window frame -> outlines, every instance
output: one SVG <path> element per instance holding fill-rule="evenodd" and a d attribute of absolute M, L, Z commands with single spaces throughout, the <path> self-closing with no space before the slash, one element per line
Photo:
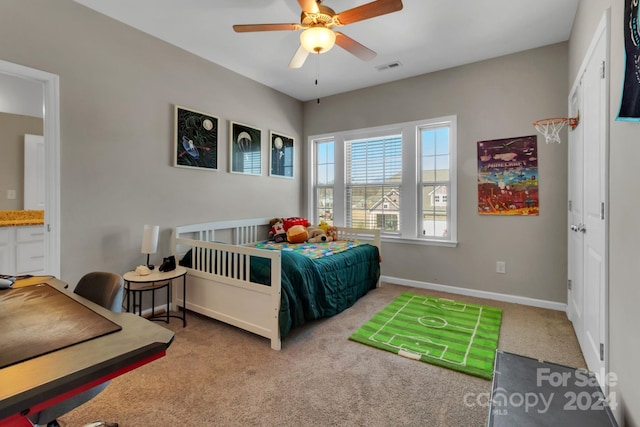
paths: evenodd
<path fill-rule="evenodd" d="M 400 133 L 402 137 L 402 180 L 400 186 L 401 208 L 398 220 L 402 227 L 399 233 L 380 233 L 383 241 L 428 245 L 453 247 L 457 246 L 457 118 L 456 115 L 360 129 L 314 135 L 308 136 L 307 165 L 307 196 L 308 218 L 313 223 L 318 223 L 316 172 L 316 143 L 321 142 L 333 141 L 334 151 L 333 222 L 338 225 L 346 225 L 346 220 L 346 141 L 387 136 Z M 421 146 L 420 131 L 426 127 L 430 128 L 445 125 L 449 127 L 450 139 L 449 179 L 450 189 L 447 194 L 449 227 L 447 238 L 437 238 L 430 236 L 422 236 L 422 227 L 420 223 L 422 216 Z"/>

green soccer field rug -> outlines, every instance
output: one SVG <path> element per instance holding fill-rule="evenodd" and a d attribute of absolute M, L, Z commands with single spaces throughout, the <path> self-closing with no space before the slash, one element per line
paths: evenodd
<path fill-rule="evenodd" d="M 409 293 L 403 293 L 348 338 L 349 339 L 412 359 L 418 360 L 488 379 L 492 378 L 494 361 L 501 324 L 502 309 Z"/>

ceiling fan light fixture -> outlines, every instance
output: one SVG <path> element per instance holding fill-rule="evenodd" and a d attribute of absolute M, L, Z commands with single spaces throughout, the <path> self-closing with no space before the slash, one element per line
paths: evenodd
<path fill-rule="evenodd" d="M 300 41 L 305 50 L 311 53 L 323 53 L 329 51 L 334 46 L 336 38 L 335 32 L 328 28 L 320 26 L 311 27 L 303 31 L 300 35 Z"/>

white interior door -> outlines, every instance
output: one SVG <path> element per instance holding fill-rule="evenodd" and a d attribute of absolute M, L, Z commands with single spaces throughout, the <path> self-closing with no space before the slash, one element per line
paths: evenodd
<path fill-rule="evenodd" d="M 569 277 L 571 284 L 568 296 L 570 317 L 573 323 L 588 369 L 595 372 L 606 394 L 606 385 L 603 381 L 607 365 L 607 307 L 606 295 L 608 270 L 607 247 L 607 194 L 608 106 L 607 51 L 608 46 L 606 26 L 601 26 L 590 48 L 584 63 L 583 73 L 571 97 L 570 112 L 579 107 L 580 123 L 570 136 L 570 167 L 569 258 Z"/>
<path fill-rule="evenodd" d="M 568 263 L 569 284 L 568 303 L 568 315 L 573 324 L 576 331 L 584 329 L 583 321 L 584 301 L 584 275 L 583 271 L 584 243 L 584 234 L 577 231 L 578 225 L 584 223 L 583 197 L 584 189 L 584 166 L 583 162 L 584 152 L 583 138 L 584 126 L 580 125 L 568 133 L 569 167 L 568 177 L 569 181 L 569 209 L 568 222 L 570 226 L 568 233 L 568 248 L 569 252 Z M 582 102 L 582 81 L 572 97 L 569 112 L 572 117 L 577 116 L 579 111 L 583 111 Z"/>
<path fill-rule="evenodd" d="M 584 337 L 583 350 L 589 369 L 600 373 L 604 373 L 605 330 L 606 316 L 605 296 L 607 268 L 605 212 L 606 208 L 606 181 L 607 114 L 606 55 L 606 41 L 603 33 L 588 63 L 583 80 L 584 112 L 583 116 L 584 126 L 584 166 L 585 170 L 584 213 L 584 258 L 585 262 L 584 275 L 585 286 L 584 325 Z"/>
<path fill-rule="evenodd" d="M 45 154 L 44 137 L 42 136 L 25 134 L 24 141 L 24 210 L 45 210 Z"/>

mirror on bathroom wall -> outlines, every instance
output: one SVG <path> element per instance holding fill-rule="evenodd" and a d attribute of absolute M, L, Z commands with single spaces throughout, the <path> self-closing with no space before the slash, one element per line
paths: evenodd
<path fill-rule="evenodd" d="M 32 135 L 43 135 L 44 131 L 43 110 L 43 86 L 41 82 L 6 74 L 0 73 L 0 211 L 7 210 L 24 210 L 24 192 L 25 134 Z"/>

